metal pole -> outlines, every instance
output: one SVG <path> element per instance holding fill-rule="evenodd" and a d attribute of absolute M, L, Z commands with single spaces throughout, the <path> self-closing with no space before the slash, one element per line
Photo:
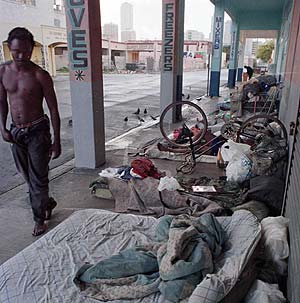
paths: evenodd
<path fill-rule="evenodd" d="M 207 73 L 207 94 L 206 94 L 208 97 L 209 93 L 210 77 L 210 61 L 211 57 L 210 56 L 212 55 L 208 54 L 208 58 Z"/>

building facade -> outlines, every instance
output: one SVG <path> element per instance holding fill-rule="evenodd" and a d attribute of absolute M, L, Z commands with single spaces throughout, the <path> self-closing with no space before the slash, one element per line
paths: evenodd
<path fill-rule="evenodd" d="M 121 14 L 120 18 L 121 22 L 121 41 L 123 42 L 131 40 L 136 40 L 136 32 L 134 31 L 133 22 L 133 5 L 127 2 L 123 2 L 121 6 L 120 14 Z"/>
<path fill-rule="evenodd" d="M 118 25 L 113 23 L 103 24 L 102 34 L 102 38 L 114 41 L 118 41 Z"/>

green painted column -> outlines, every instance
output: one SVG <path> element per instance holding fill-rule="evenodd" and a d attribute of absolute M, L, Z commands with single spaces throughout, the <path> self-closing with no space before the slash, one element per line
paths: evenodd
<path fill-rule="evenodd" d="M 245 43 L 246 41 L 244 37 L 243 39 L 239 41 L 238 61 L 238 68 L 237 77 L 237 81 L 242 81 L 242 77 L 244 66 L 244 59 L 245 47 Z"/>
<path fill-rule="evenodd" d="M 230 49 L 229 66 L 228 83 L 228 87 L 230 88 L 234 88 L 235 86 L 237 72 L 238 58 L 239 37 L 239 25 L 234 21 L 232 21 L 231 28 L 231 44 Z"/>
<path fill-rule="evenodd" d="M 105 162 L 105 144 L 104 121 L 103 85 L 102 70 L 102 43 L 100 13 L 100 1 L 74 0 L 66 0 L 66 10 L 68 41 L 71 96 L 75 158 L 75 163 L 76 167 L 95 168 L 101 165 Z"/>
<path fill-rule="evenodd" d="M 221 65 L 222 57 L 223 37 L 224 19 L 224 4 L 223 0 L 219 0 L 215 2 L 214 22 L 213 31 L 212 55 L 211 69 L 210 86 L 210 91 L 209 96 L 219 96 L 220 76 Z"/>

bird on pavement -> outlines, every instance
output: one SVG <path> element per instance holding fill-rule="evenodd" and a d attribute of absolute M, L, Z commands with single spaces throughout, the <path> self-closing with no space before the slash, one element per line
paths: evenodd
<path fill-rule="evenodd" d="M 186 98 L 188 101 L 190 99 L 190 95 L 188 94 Z"/>
<path fill-rule="evenodd" d="M 150 116 L 153 120 L 157 120 L 154 116 L 150 115 Z"/>
<path fill-rule="evenodd" d="M 147 114 L 147 109 L 145 107 L 144 112 L 144 114 Z"/>
<path fill-rule="evenodd" d="M 136 112 L 132 113 L 138 115 L 140 112 L 140 108 L 138 108 Z"/>
<path fill-rule="evenodd" d="M 128 121 L 128 117 L 125 117 L 124 120 L 126 123 Z"/>
<path fill-rule="evenodd" d="M 196 99 L 197 101 L 201 101 L 203 99 L 201 97 L 197 97 Z"/>
<path fill-rule="evenodd" d="M 140 116 L 138 116 L 138 120 L 141 122 L 145 122 L 144 118 L 143 120 Z"/>

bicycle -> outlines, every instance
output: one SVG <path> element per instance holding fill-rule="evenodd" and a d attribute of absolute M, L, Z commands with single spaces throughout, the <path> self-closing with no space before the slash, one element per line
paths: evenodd
<path fill-rule="evenodd" d="M 208 126 L 207 118 L 203 110 L 195 103 L 188 101 L 179 101 L 168 105 L 163 111 L 160 118 L 160 130 L 163 136 L 170 146 L 164 146 L 159 142 L 158 149 L 162 151 L 167 151 L 177 153 L 181 153 L 185 155 L 185 161 L 176 170 L 187 174 L 192 172 L 196 165 L 196 160 L 200 157 L 205 154 L 213 148 L 219 146 L 228 139 L 249 144 L 251 146 L 255 146 L 258 135 L 266 135 L 272 137 L 279 136 L 287 142 L 288 136 L 285 127 L 281 121 L 275 117 L 275 112 L 271 115 L 267 114 L 261 114 L 255 115 L 244 121 L 238 120 L 234 120 L 229 123 L 225 123 L 221 130 L 221 135 L 206 142 L 204 140 Z"/>
<path fill-rule="evenodd" d="M 158 149 L 162 151 L 167 151 L 177 153 L 181 153 L 185 155 L 185 160 L 183 164 L 177 167 L 177 171 L 180 171 L 184 173 L 191 173 L 195 167 L 197 159 L 219 144 L 214 142 L 215 138 L 205 143 L 204 138 L 207 132 L 208 124 L 206 115 L 202 109 L 196 104 L 190 101 L 179 101 L 170 104 L 164 109 L 160 117 L 160 130 L 164 138 L 169 144 L 171 146 L 163 146 L 160 142 L 158 145 Z"/>

